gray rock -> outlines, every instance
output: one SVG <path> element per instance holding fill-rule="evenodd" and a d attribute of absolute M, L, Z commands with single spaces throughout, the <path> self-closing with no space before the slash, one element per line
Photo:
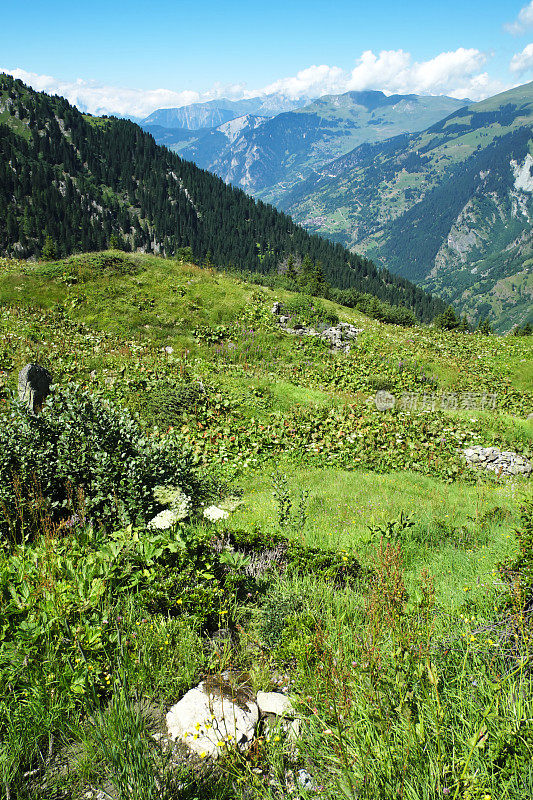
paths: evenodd
<path fill-rule="evenodd" d="M 311 775 L 304 769 L 299 769 L 297 775 L 297 783 L 303 788 L 308 791 L 316 791 L 317 787 Z"/>
<path fill-rule="evenodd" d="M 261 713 L 265 714 L 267 713 L 274 714 L 281 717 L 296 717 L 296 712 L 290 700 L 283 694 L 279 692 L 260 692 L 257 693 L 256 702 Z"/>
<path fill-rule="evenodd" d="M 52 376 L 50 372 L 39 365 L 33 363 L 29 363 L 19 372 L 18 381 L 18 392 L 19 400 L 27 405 L 29 412 L 36 413 L 40 411 L 43 403 L 49 393 L 52 380 Z"/>
<path fill-rule="evenodd" d="M 525 458 L 519 454 L 512 451 L 501 451 L 495 447 L 484 447 L 477 445 L 463 450 L 463 454 L 468 464 L 475 467 L 493 472 L 498 476 L 513 476 L 522 474 L 527 476 L 533 472 L 533 465 Z"/>

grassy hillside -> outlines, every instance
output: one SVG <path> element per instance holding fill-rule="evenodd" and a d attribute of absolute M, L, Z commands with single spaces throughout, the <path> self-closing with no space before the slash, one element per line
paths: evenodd
<path fill-rule="evenodd" d="M 532 337 L 498 337 L 386 325 L 331 302 L 249 284 L 237 276 L 154 255 L 105 251 L 47 263 L 0 259 L 0 475 L 17 462 L 17 472 L 0 488 L 0 697 L 0 776 L 11 798 L 81 797 L 92 787 L 122 796 L 232 800 L 310 796 L 294 778 L 304 768 L 325 798 L 394 798 L 402 788 L 405 797 L 528 797 L 533 789 L 530 619 L 524 611 L 528 582 L 531 478 L 499 479 L 467 469 L 458 449 L 475 444 L 494 445 L 533 457 Z M 223 674 L 251 693 L 287 685 L 303 722 L 296 746 L 282 732 L 261 731 L 248 755 L 230 750 L 216 765 L 161 749 L 148 734 L 161 731 L 161 715 L 203 676 Z M 310 325 L 337 318 L 363 329 L 348 354 L 335 352 L 321 340 L 282 333 L 270 312 L 275 300 Z M 12 399 L 19 367 L 33 360 L 53 371 L 54 389 L 41 414 L 30 418 Z M 157 489 L 165 464 L 179 464 L 180 482 L 192 499 L 188 517 L 167 530 L 147 528 L 147 520 L 168 503 Z M 418 404 L 379 412 L 372 400 L 377 389 L 418 398 Z M 226 511 L 227 519 L 209 523 L 201 511 L 212 504 Z M 436 398 L 458 396 L 457 410 L 442 410 Z M 494 406 L 481 408 L 485 394 L 496 394 Z M 249 571 L 250 564 L 264 564 L 264 572 Z"/>

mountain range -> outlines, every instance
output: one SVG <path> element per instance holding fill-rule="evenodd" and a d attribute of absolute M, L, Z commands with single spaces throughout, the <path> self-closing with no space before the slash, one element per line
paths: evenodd
<path fill-rule="evenodd" d="M 378 263 L 441 296 L 474 324 L 487 316 L 502 331 L 533 318 L 533 238 L 531 233 L 533 181 L 530 177 L 532 163 L 533 84 L 527 84 L 478 103 L 444 97 L 424 97 L 413 95 L 386 95 L 381 92 L 353 92 L 322 97 L 300 108 L 267 117 L 250 112 L 201 131 L 152 131 L 158 141 L 233 184 L 285 211 L 310 231 L 325 236 L 353 250 L 362 251 Z"/>
<path fill-rule="evenodd" d="M 182 125 L 187 118 L 187 109 L 174 109 L 175 116 L 168 116 L 166 111 L 157 112 L 142 123 L 158 141 L 199 166 L 217 174 L 226 181 L 270 202 L 279 203 L 291 188 L 336 157 L 345 154 L 363 142 L 377 142 L 402 133 L 422 130 L 464 105 L 466 101 L 445 97 L 425 97 L 414 95 L 387 95 L 377 90 L 324 96 L 302 107 L 274 115 L 265 113 L 264 106 L 256 107 L 214 126 L 211 130 L 198 131 L 192 136 L 186 136 L 179 130 L 174 133 L 152 129 L 154 121 L 161 126 L 178 119 Z M 236 111 L 242 106 L 234 103 L 231 108 Z M 206 117 L 193 117 L 199 121 Z"/>
<path fill-rule="evenodd" d="M 531 224 L 533 219 L 533 82 L 477 103 L 466 106 L 420 133 L 400 135 L 381 143 L 361 145 L 298 184 L 277 204 L 308 229 L 365 253 L 394 272 L 409 278 L 452 303 L 472 321 L 489 316 L 502 331 L 533 317 L 533 237 Z"/>
<path fill-rule="evenodd" d="M 246 194 L 155 143 L 154 138 L 131 121 L 114 118 L 100 118 L 82 114 L 64 99 L 36 92 L 8 75 L 0 75 L 0 254 L 24 258 L 40 256 L 45 244 L 59 256 L 78 251 L 102 250 L 109 246 L 175 256 L 190 248 L 195 259 L 206 264 L 264 274 L 279 271 L 292 255 L 296 266 L 305 260 L 333 286 L 343 289 L 352 288 L 395 305 L 405 305 L 415 310 L 420 319 L 431 319 L 444 305 L 404 279 L 393 276 L 386 270 L 378 270 L 373 263 L 324 238 L 309 234 L 284 214 Z"/>
<path fill-rule="evenodd" d="M 219 99 L 175 108 L 159 109 L 153 112 L 140 123 L 145 129 L 155 125 L 167 128 L 184 128 L 201 133 L 202 129 L 215 127 L 236 118 L 249 114 L 266 117 L 272 117 L 280 113 L 299 108 L 307 104 L 310 100 L 305 97 L 294 99 L 289 98 L 284 95 L 276 93 L 260 97 L 238 100 Z"/>

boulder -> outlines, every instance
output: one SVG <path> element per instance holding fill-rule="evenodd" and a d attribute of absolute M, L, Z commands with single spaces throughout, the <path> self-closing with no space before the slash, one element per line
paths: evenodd
<path fill-rule="evenodd" d="M 222 692 L 210 690 L 203 682 L 185 694 L 183 698 L 170 709 L 166 716 L 168 733 L 173 741 L 179 740 L 200 756 L 210 756 L 215 758 L 228 746 L 236 746 L 242 750 L 247 749 L 253 740 L 259 717 L 259 710 L 256 702 L 227 697 Z"/>
<path fill-rule="evenodd" d="M 463 450 L 463 454 L 468 464 L 473 467 L 493 472 L 499 476 L 513 476 L 521 474 L 526 476 L 530 475 L 533 470 L 533 466 L 531 462 L 516 452 L 510 451 L 501 451 L 497 448 L 493 447 L 485 447 L 476 445 Z"/>
<path fill-rule="evenodd" d="M 52 380 L 52 376 L 50 372 L 38 364 L 30 363 L 20 370 L 18 377 L 18 392 L 19 400 L 27 405 L 29 411 L 33 413 L 39 412 L 45 400 L 49 393 Z"/>
<path fill-rule="evenodd" d="M 293 718 L 297 716 L 296 712 L 287 696 L 279 692 L 260 692 L 257 693 L 256 701 L 260 712 L 263 714 L 273 714 L 280 717 L 288 717 Z"/>

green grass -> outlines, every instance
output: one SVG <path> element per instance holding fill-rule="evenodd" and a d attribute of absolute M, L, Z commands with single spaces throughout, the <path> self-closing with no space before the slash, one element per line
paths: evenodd
<path fill-rule="evenodd" d="M 47 800 L 57 788 L 75 799 L 90 786 L 115 787 L 122 796 L 154 797 L 154 775 L 165 776 L 160 795 L 171 800 L 179 789 L 186 798 L 237 800 L 280 797 L 270 786 L 302 768 L 310 772 L 327 800 L 394 800 L 400 787 L 408 800 L 451 797 L 455 800 L 522 800 L 533 787 L 528 734 L 531 717 L 530 634 L 499 564 L 516 556 L 521 504 L 531 493 L 531 479 L 508 483 L 465 472 L 457 449 L 470 444 L 496 444 L 532 455 L 533 424 L 524 418 L 532 409 L 532 337 L 467 336 L 419 327 L 407 329 L 381 323 L 321 299 L 321 307 L 364 329 L 349 355 L 333 354 L 321 342 L 291 338 L 275 328 L 269 311 L 274 300 L 291 300 L 292 294 L 248 284 L 240 278 L 172 260 L 111 252 L 76 256 L 54 264 L 0 262 L 0 414 L 8 411 L 19 368 L 32 359 L 51 368 L 59 385 L 74 381 L 114 404 L 134 410 L 147 437 L 187 451 L 206 483 L 205 502 L 234 507 L 227 522 L 209 528 L 198 509 L 190 525 L 161 536 L 142 523 L 106 532 L 96 527 L 31 529 L 27 541 L 0 547 L 0 609 L 11 624 L 0 648 L 0 785 L 9 787 L 12 800 Z M 263 736 L 249 756 L 232 756 L 210 772 L 195 765 L 170 769 L 163 751 L 154 748 L 141 708 L 157 709 L 159 716 L 204 674 L 215 674 L 236 667 L 254 689 L 274 690 L 278 676 L 287 674 L 304 723 L 298 747 Z M 257 529 L 265 548 L 280 532 L 301 545 L 304 568 L 277 564 L 264 582 L 253 583 L 238 560 L 223 569 L 210 543 L 224 528 L 249 546 Z M 497 392 L 495 410 L 377 413 L 372 401 L 377 385 L 396 393 Z M 312 547 L 330 552 L 337 571 L 330 577 L 304 566 L 314 557 Z M 291 505 L 287 525 L 280 524 L 279 502 L 274 497 L 273 473 L 287 475 L 276 491 Z M 232 643 L 218 648 L 209 637 L 226 626 L 233 631 Z M 69 775 L 53 772 L 65 753 L 71 753 Z M 354 582 L 346 570 L 358 560 L 363 576 Z M 30 790 L 24 775 L 36 768 Z"/>
<path fill-rule="evenodd" d="M 299 488 L 309 491 L 308 518 L 305 526 L 293 534 L 309 546 L 354 552 L 366 559 L 372 548 L 368 526 L 379 526 L 400 516 L 413 514 L 414 527 L 406 534 L 407 579 L 412 587 L 418 582 L 422 569 L 427 568 L 434 579 L 438 601 L 448 608 L 459 609 L 475 600 L 481 601 L 495 582 L 493 571 L 497 563 L 510 556 L 515 549 L 513 532 L 516 524 L 516 496 L 507 486 L 446 484 L 419 474 L 406 472 L 380 475 L 358 471 L 296 467 L 285 463 L 280 467 L 286 475 L 296 500 Z M 280 465 L 270 464 L 271 474 L 265 468 L 250 473 L 242 483 L 244 502 L 233 515 L 233 524 L 242 527 L 260 526 L 277 530 L 277 507 L 273 495 L 272 473 Z M 412 507 L 416 496 L 416 508 Z"/>

